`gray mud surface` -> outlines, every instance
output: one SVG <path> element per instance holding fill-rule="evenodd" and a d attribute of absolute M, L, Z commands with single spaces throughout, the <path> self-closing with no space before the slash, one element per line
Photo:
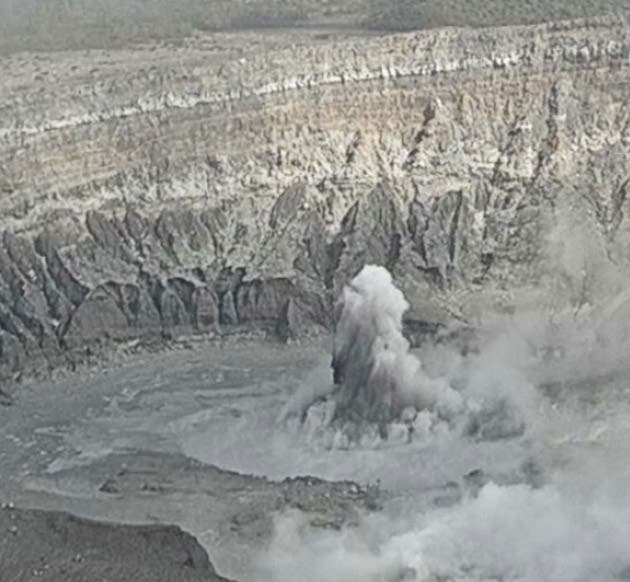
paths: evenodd
<path fill-rule="evenodd" d="M 0 515 L 0 556 L 15 556 L 7 563 L 14 580 L 30 580 L 28 573 L 39 568 L 49 580 L 118 580 L 214 580 L 205 569 L 190 570 L 191 578 L 186 578 L 184 547 L 198 542 L 175 528 L 161 528 L 160 524 L 177 524 L 198 538 L 219 572 L 235 576 L 250 569 L 253 560 L 271 538 L 274 516 L 292 509 L 302 511 L 315 527 L 337 529 L 358 520 L 361 511 L 378 507 L 375 493 L 350 482 L 333 483 L 310 477 L 289 478 L 279 481 L 235 473 L 187 457 L 181 450 L 178 434 L 188 427 L 188 416 L 231 404 L 231 414 L 237 414 L 238 402 L 251 388 L 313 364 L 314 348 L 282 349 L 257 345 L 220 349 L 204 346 L 191 350 L 138 355 L 108 370 L 100 368 L 71 375 L 55 382 L 26 384 L 15 394 L 13 405 L 0 408 L 0 500 L 21 508 L 39 508 L 53 513 L 14 511 Z M 59 510 L 95 520 L 155 526 L 145 529 L 98 525 L 54 513 Z M 158 561 L 145 547 L 156 541 L 151 537 L 163 536 L 156 544 L 166 552 Z M 132 574 L 140 554 L 146 559 L 145 578 Z M 114 558 L 118 546 L 129 544 L 118 563 Z M 77 554 L 94 557 L 78 563 L 71 560 Z M 19 537 L 10 530 L 15 519 Z M 172 423 L 181 418 L 179 429 Z M 45 546 L 38 541 L 48 536 Z M 15 545 L 22 553 L 12 553 Z"/>
<path fill-rule="evenodd" d="M 289 580 L 286 576 L 264 577 L 264 559 L 277 544 L 277 523 L 298 514 L 310 531 L 340 537 L 381 519 L 405 524 L 411 515 L 458 506 L 490 482 L 511 492 L 510 486 L 544 487 L 554 472 L 595 453 L 607 456 L 607 441 L 615 442 L 626 431 L 628 392 L 624 369 L 583 389 L 557 390 L 553 401 L 541 402 L 527 434 L 515 438 L 492 440 L 465 438 L 448 432 L 408 443 L 392 441 L 352 449 L 323 447 L 317 436 L 305 429 L 296 433 L 274 422 L 289 397 L 312 371 L 329 366 L 330 356 L 317 344 L 283 346 L 261 343 L 230 343 L 222 347 L 204 344 L 158 353 L 139 353 L 129 358 L 46 382 L 27 381 L 13 396 L 13 405 L 0 407 L 0 501 L 21 509 L 18 513 L 7 509 L 0 517 L 0 549 L 10 556 L 16 543 L 20 546 L 19 562 L 9 561 L 12 580 L 74 580 L 61 573 L 62 569 L 81 580 L 144 580 L 131 574 L 141 554 L 147 577 L 155 570 L 162 575 L 145 580 L 190 580 L 189 553 L 198 556 L 203 569 L 205 551 L 218 574 L 238 581 Z M 161 536 L 158 545 L 169 548 L 159 560 L 143 544 L 154 547 L 152 535 Z M 199 570 L 200 580 L 214 580 L 211 570 Z M 114 560 L 120 544 L 131 549 Z M 433 368 L 428 353 L 421 356 L 429 369 Z M 117 524 L 154 526 L 146 530 Z M 83 519 L 97 520 L 111 525 L 90 524 Z M 80 520 L 59 514 L 68 511 Z M 45 511 L 22 513 L 25 508 Z M 71 560 L 80 554 L 86 562 Z"/>

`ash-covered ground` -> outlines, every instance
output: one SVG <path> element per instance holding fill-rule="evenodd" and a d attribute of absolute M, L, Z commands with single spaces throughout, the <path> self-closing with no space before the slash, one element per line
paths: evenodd
<path fill-rule="evenodd" d="M 1 408 L 0 494 L 15 506 L 62 510 L 93 519 L 143 524 L 173 523 L 197 537 L 221 575 L 244 581 L 450 580 L 455 581 L 608 581 L 627 579 L 630 554 L 625 529 L 630 478 L 625 462 L 630 415 L 624 338 L 616 324 L 624 304 L 622 296 L 610 316 L 611 304 L 577 313 L 518 312 L 486 318 L 483 328 L 466 340 L 434 337 L 413 351 L 399 336 L 404 299 L 382 268 L 377 279 L 354 282 L 344 299 L 360 322 L 370 321 L 368 336 L 354 338 L 367 344 L 362 364 L 377 372 L 357 390 L 406 391 L 404 404 L 376 421 L 359 406 L 362 416 L 350 417 L 343 382 L 334 383 L 329 343 L 287 346 L 259 343 L 198 344 L 157 354 L 136 355 L 108 368 L 23 387 L 12 406 Z M 334 342 L 338 362 L 349 323 L 339 324 Z M 408 391 L 428 391 L 430 398 L 417 398 Z M 389 309 L 381 301 L 403 301 Z M 448 394 L 447 409 L 438 390 Z M 395 381 L 382 383 L 383 372 Z"/>

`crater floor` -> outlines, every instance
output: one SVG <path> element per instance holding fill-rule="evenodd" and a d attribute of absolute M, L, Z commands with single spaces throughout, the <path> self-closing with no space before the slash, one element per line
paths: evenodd
<path fill-rule="evenodd" d="M 307 375 L 328 359 L 323 345 L 279 346 L 268 344 L 232 344 L 220 347 L 206 344 L 155 354 L 138 354 L 108 368 L 79 373 L 53 381 L 28 384 L 20 391 L 14 406 L 0 408 L 0 497 L 19 506 L 69 511 L 83 517 L 131 523 L 174 523 L 197 537 L 220 574 L 240 580 L 287 580 L 285 572 L 271 570 L 265 558 L 278 549 L 278 519 L 292 510 L 304 514 L 315 531 L 361 531 L 376 519 L 403 525 L 413 516 L 430 515 L 441 507 L 458 507 L 489 480 L 504 488 L 545 486 L 584 457 L 592 464 L 615 453 L 628 423 L 628 382 L 615 375 L 586 390 L 568 391 L 561 405 L 544 402 L 529 430 L 520 438 L 481 442 L 452 433 L 435 434 L 411 442 L 384 442 L 348 449 L 330 449 L 308 433 L 291 431 L 275 422 L 283 406 Z M 321 548 L 313 553 L 324 560 L 328 551 Z M 330 580 L 350 580 L 337 572 Z M 312 479 L 285 480 L 308 474 Z M 301 556 L 305 564 L 313 557 Z"/>

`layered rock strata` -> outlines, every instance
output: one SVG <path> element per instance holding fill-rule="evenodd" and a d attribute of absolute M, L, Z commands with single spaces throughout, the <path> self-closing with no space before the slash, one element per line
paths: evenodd
<path fill-rule="evenodd" d="M 554 226 L 563 221 L 577 226 L 594 252 L 622 270 L 627 260 L 630 129 L 630 30 L 623 20 L 607 20 L 479 30 L 454 29 L 341 40 L 292 35 L 214 35 L 170 45 L 148 45 L 129 50 L 18 54 L 0 60 L 3 80 L 0 89 L 0 376 L 7 379 L 27 368 L 53 366 L 79 358 L 100 343 L 263 328 L 284 338 L 329 327 L 332 303 L 344 283 L 368 262 L 388 267 L 422 316 L 410 322 L 418 329 L 429 328 L 454 315 L 465 319 L 468 298 L 482 291 L 507 292 L 540 282 L 550 270 L 548 242 Z M 585 291 L 584 262 L 566 267 L 567 294 Z"/>

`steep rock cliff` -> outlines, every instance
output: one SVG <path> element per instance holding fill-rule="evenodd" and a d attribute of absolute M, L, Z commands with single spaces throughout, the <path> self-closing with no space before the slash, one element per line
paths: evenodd
<path fill-rule="evenodd" d="M 7 378 L 27 367 L 53 366 L 80 357 L 97 343 L 261 327 L 284 338 L 329 326 L 332 301 L 342 285 L 368 261 L 390 268 L 414 305 L 411 317 L 419 326 L 434 325 L 454 316 L 465 320 L 478 294 L 506 294 L 540 284 L 554 267 L 549 248 L 565 249 L 576 237 L 556 236 L 559 223 L 587 241 L 589 250 L 563 265 L 566 294 L 583 294 L 591 262 L 623 270 L 628 258 L 628 195 L 630 177 L 630 30 L 622 19 L 489 29 L 447 29 L 333 41 L 316 35 L 212 35 L 172 45 L 147 45 L 131 50 L 17 54 L 0 60 L 4 83 L 0 87 L 0 375 Z"/>

